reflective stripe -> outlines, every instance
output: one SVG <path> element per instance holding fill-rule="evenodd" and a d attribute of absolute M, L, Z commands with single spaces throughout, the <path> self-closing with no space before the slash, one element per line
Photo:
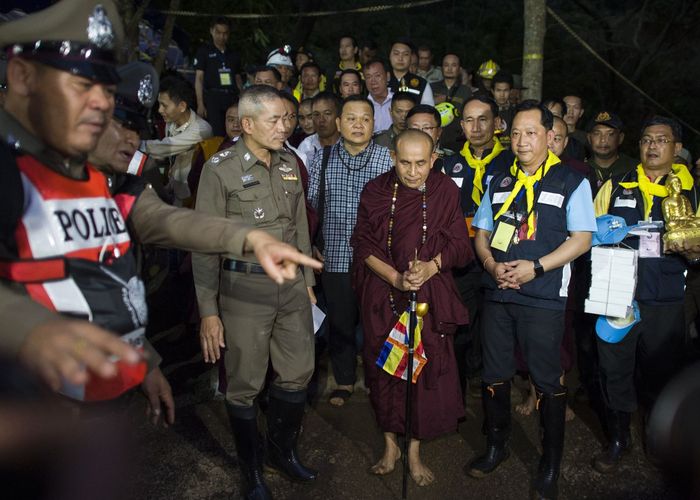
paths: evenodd
<path fill-rule="evenodd" d="M 64 259 L 49 259 L 47 260 L 13 261 L 0 261 L 0 277 L 14 282 L 25 283 L 51 281 L 66 278 L 66 267 Z"/>

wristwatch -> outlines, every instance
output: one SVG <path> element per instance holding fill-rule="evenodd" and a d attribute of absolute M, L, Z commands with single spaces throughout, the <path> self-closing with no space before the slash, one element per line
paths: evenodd
<path fill-rule="evenodd" d="M 544 275 L 544 270 L 538 258 L 533 261 L 534 266 L 535 278 L 538 278 Z"/>

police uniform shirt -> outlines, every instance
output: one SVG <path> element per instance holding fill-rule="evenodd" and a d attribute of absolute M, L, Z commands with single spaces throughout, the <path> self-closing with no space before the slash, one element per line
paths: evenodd
<path fill-rule="evenodd" d="M 234 51 L 227 48 L 223 53 L 210 42 L 201 46 L 195 55 L 194 66 L 195 70 L 199 70 L 204 72 L 204 80 L 203 85 L 205 90 L 215 89 L 228 91 L 234 94 L 238 94 L 238 89 L 236 85 L 236 75 L 241 71 L 241 61 L 239 55 Z"/>
<path fill-rule="evenodd" d="M 424 104 L 434 105 L 434 99 L 432 89 L 429 83 L 423 78 L 415 74 L 408 72 L 399 80 L 391 71 L 390 73 L 390 79 L 387 86 L 391 89 L 393 93 L 402 92 L 406 92 L 413 95 L 417 98 L 419 103 Z"/>
<path fill-rule="evenodd" d="M 311 249 L 301 176 L 296 159 L 289 153 L 283 150 L 271 152 L 270 169 L 250 151 L 242 138 L 230 148 L 214 155 L 204 166 L 197 194 L 196 210 L 212 215 L 220 216 L 237 223 L 245 223 L 269 233 L 278 239 L 297 248 L 306 255 L 311 255 Z M 195 283 L 201 316 L 219 315 L 217 302 L 219 287 L 220 257 L 216 255 L 193 254 L 193 264 L 195 272 Z M 304 268 L 304 276 L 307 286 L 313 286 L 315 282 L 312 269 Z M 251 254 L 244 259 L 255 264 L 258 260 Z M 225 257 L 238 258 L 234 255 L 224 254 Z"/>

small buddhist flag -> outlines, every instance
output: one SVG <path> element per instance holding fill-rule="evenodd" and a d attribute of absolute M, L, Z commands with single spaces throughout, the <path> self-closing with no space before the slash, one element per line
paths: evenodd
<path fill-rule="evenodd" d="M 398 322 L 394 325 L 385 342 L 376 363 L 380 367 L 393 376 L 406 380 L 407 378 L 408 352 L 407 332 L 409 320 L 409 311 L 407 310 L 400 317 Z M 413 366 L 412 382 L 416 383 L 417 379 L 428 360 L 425 354 L 422 342 L 421 333 L 423 322 L 423 318 L 417 315 L 417 323 L 414 334 L 414 343 Z"/>

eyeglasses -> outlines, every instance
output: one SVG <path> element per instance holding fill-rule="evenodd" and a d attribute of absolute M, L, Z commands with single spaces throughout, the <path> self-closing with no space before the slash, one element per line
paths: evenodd
<path fill-rule="evenodd" d="M 648 137 L 644 137 L 640 140 L 640 144 L 644 146 L 657 145 L 662 146 L 674 142 L 673 140 L 666 137 L 660 137 L 655 139 Z"/>
<path fill-rule="evenodd" d="M 408 127 L 415 130 L 419 130 L 426 133 L 429 133 L 438 128 L 438 126 L 424 126 L 422 127 L 415 126 L 411 127 Z"/>

